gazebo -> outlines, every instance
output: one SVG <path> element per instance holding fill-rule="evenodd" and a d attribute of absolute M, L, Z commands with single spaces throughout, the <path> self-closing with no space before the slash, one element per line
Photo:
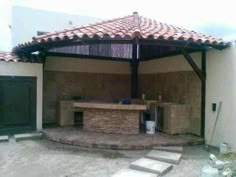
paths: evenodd
<path fill-rule="evenodd" d="M 41 62 L 45 64 L 47 60 L 47 57 L 69 57 L 89 60 L 90 59 L 113 61 L 126 62 L 130 63 L 131 83 L 131 98 L 139 98 L 138 84 L 139 76 L 138 72 L 140 63 L 148 61 L 172 56 L 183 55 L 186 60 L 200 79 L 201 83 L 201 136 L 204 137 L 205 111 L 206 70 L 206 53 L 209 49 L 214 48 L 220 50 L 226 48 L 229 44 L 220 39 L 185 29 L 163 23 L 141 16 L 136 11 L 133 14 L 120 18 L 99 22 L 95 24 L 54 32 L 47 33 L 41 36 L 33 37 L 31 41 L 20 44 L 13 48 L 13 52 L 19 56 L 22 60 L 30 62 Z M 191 55 L 193 53 L 201 53 L 201 66 L 197 65 Z"/>

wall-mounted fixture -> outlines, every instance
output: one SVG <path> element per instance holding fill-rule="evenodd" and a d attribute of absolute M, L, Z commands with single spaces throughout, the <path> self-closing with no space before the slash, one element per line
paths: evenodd
<path fill-rule="evenodd" d="M 212 103 L 212 111 L 215 112 L 216 110 L 217 104 L 216 103 Z"/>

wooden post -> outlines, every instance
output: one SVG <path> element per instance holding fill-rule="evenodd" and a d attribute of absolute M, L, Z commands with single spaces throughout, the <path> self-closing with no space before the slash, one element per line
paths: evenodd
<path fill-rule="evenodd" d="M 201 80 L 205 80 L 205 76 L 204 76 L 202 71 L 197 65 L 192 58 L 190 54 L 189 56 L 189 54 L 186 50 L 182 49 L 182 53 L 187 61 L 191 66 L 195 72 Z"/>
<path fill-rule="evenodd" d="M 139 60 L 138 62 L 139 48 L 138 43 L 136 40 L 133 44 L 132 48 L 132 52 L 131 69 L 131 94 L 132 98 L 137 98 L 138 94 L 137 92 L 139 91 L 137 91 L 138 83 L 138 68 Z"/>
<path fill-rule="evenodd" d="M 182 53 L 187 61 L 191 66 L 200 79 L 201 81 L 201 133 L 201 137 L 204 138 L 205 138 L 205 110 L 206 92 L 206 51 L 205 49 L 201 51 L 201 69 L 198 67 L 192 58 L 188 53 L 186 50 L 182 49 Z"/>
<path fill-rule="evenodd" d="M 202 80 L 201 81 L 201 137 L 204 138 L 205 138 L 205 107 L 206 103 L 205 105 L 206 99 L 206 79 L 204 79 Z M 206 50 L 203 50 L 201 53 L 201 65 L 202 75 L 206 78 Z"/>

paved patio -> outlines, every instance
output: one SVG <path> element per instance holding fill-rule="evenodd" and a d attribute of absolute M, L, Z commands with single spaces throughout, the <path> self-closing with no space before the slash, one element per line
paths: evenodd
<path fill-rule="evenodd" d="M 107 149 L 114 149 L 129 150 L 134 149 L 132 150 L 150 149 L 154 146 L 160 146 L 189 145 L 199 145 L 204 143 L 204 140 L 201 138 L 190 134 L 173 136 L 159 132 L 154 135 L 150 135 L 143 133 L 136 135 L 107 134 L 99 133 L 83 131 L 83 130 L 76 128 L 58 128 L 54 129 L 47 129 L 43 131 L 46 138 L 53 141 L 65 144 L 69 144 L 84 147 L 100 148 Z"/>
<path fill-rule="evenodd" d="M 134 150 L 130 151 L 122 150 L 108 150 L 84 148 L 52 142 L 45 139 L 39 140 L 30 140 L 15 142 L 12 138 L 8 144 L 8 142 L 0 143 L 0 175 L 6 177 L 51 177 L 92 177 L 96 176 L 103 177 L 111 177 L 111 175 L 123 168 L 128 168 L 130 163 L 144 156 L 150 151 L 148 150 Z M 164 177 L 183 177 L 183 176 L 194 177 L 199 176 L 200 170 L 207 162 L 208 157 L 211 152 L 206 152 L 204 146 L 192 146 L 190 147 L 186 147 L 181 161 L 179 165 L 174 167 L 172 171 Z M 213 153 L 217 153 L 214 150 Z"/>

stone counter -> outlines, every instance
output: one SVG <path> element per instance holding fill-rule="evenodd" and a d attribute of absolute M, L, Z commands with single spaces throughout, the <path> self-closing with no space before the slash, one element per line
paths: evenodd
<path fill-rule="evenodd" d="M 75 107 L 81 108 L 94 109 L 103 109 L 120 110 L 139 110 L 137 111 L 143 110 L 143 111 L 147 109 L 147 106 L 146 105 L 136 104 L 124 104 L 108 103 L 99 103 L 83 102 L 74 102 L 73 105 Z"/>
<path fill-rule="evenodd" d="M 125 134 L 138 134 L 139 132 L 139 118 L 140 114 L 139 111 L 135 110 L 127 110 L 107 109 L 95 109 L 93 108 L 89 109 L 85 108 L 84 110 L 83 108 L 83 117 L 84 125 L 83 129 L 89 131 L 106 133 Z"/>
<path fill-rule="evenodd" d="M 72 111 L 78 109 L 83 112 L 83 129 L 87 131 L 107 133 L 124 134 L 139 134 L 139 126 L 140 112 L 147 109 L 147 105 L 139 105 L 134 104 L 126 105 L 111 103 L 102 103 L 84 102 L 80 102 L 62 101 L 60 104 L 61 109 L 60 114 L 61 115 L 60 120 L 61 123 L 70 122 L 70 125 L 72 120 L 71 116 L 73 115 Z M 60 124 L 62 127 L 66 125 Z"/>

